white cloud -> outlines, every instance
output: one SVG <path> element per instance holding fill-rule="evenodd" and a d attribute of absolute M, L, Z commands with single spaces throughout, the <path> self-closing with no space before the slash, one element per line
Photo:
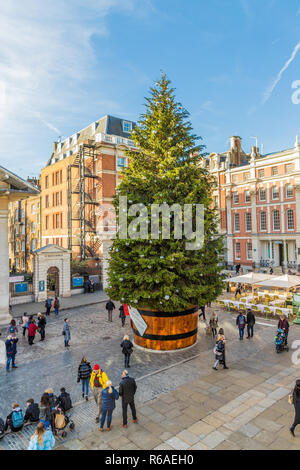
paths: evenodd
<path fill-rule="evenodd" d="M 265 104 L 270 98 L 274 90 L 280 81 L 284 72 L 285 72 L 294 60 L 300 48 L 300 41 L 295 47 L 293 51 L 291 56 L 284 65 L 278 74 L 276 78 L 272 83 L 270 87 L 267 90 L 264 96 L 263 101 L 262 103 Z"/>
<path fill-rule="evenodd" d="M 91 40 L 96 37 L 106 37 L 109 33 L 105 18 L 114 11 L 134 13 L 136 0 L 54 0 L 47 2 L 36 0 L 5 0 L 0 3 L 0 131 L 2 143 L 2 151 L 5 157 L 10 146 L 9 138 L 17 136 L 22 139 L 33 130 L 37 131 L 39 122 L 42 129 L 45 125 L 56 134 L 61 134 L 59 129 L 67 112 L 69 113 L 83 101 L 88 91 L 86 85 L 95 74 L 97 63 Z M 22 151 L 20 143 L 17 150 Z M 44 155 L 41 161 L 45 161 Z M 23 151 L 26 153 L 27 147 Z"/>

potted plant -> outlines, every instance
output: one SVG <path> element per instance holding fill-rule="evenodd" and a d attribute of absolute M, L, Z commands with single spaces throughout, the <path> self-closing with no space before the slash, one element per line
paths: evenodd
<path fill-rule="evenodd" d="M 150 97 L 146 101 L 146 109 L 132 132 L 131 137 L 135 143 L 135 149 L 126 151 L 130 165 L 122 171 L 122 179 L 114 198 L 114 203 L 119 231 L 111 246 L 107 293 L 112 298 L 137 309 L 148 327 L 142 336 L 137 327 L 133 322 L 134 342 L 143 347 L 158 350 L 174 350 L 190 346 L 196 342 L 198 322 L 198 307 L 214 300 L 221 292 L 223 287 L 221 271 L 222 267 L 223 241 L 218 232 L 216 213 L 212 203 L 212 193 L 214 182 L 203 164 L 205 146 L 195 144 L 200 138 L 194 135 L 188 118 L 189 114 L 175 98 L 174 89 L 170 88 L 169 81 L 163 73 L 161 79 L 151 89 Z M 203 244 L 198 242 L 196 220 L 203 207 L 203 221 L 204 227 Z"/>

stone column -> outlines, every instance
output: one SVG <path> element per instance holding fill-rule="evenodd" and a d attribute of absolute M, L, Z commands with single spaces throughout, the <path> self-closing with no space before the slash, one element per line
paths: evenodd
<path fill-rule="evenodd" d="M 4 325 L 8 324 L 11 319 L 9 312 L 9 257 L 8 234 L 8 201 L 1 199 L 0 212 L 0 267 L 1 265 L 0 274 L 0 325 Z"/>

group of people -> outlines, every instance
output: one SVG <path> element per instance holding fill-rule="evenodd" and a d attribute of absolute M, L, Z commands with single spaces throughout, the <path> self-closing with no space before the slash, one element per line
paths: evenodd
<path fill-rule="evenodd" d="M 119 387 L 118 391 L 113 386 L 106 373 L 97 363 L 92 367 L 85 357 L 83 357 L 79 365 L 78 370 L 77 383 L 81 382 L 82 392 L 82 398 L 85 398 L 88 402 L 89 386 L 91 387 L 96 405 L 97 404 L 96 423 L 100 423 L 100 431 L 104 430 L 105 421 L 107 426 L 107 430 L 111 431 L 111 425 L 113 412 L 116 406 L 116 401 L 121 395 L 122 403 L 123 428 L 127 428 L 127 417 L 128 405 L 131 409 L 133 422 L 137 423 L 136 411 L 134 398 L 137 388 L 136 382 L 134 378 L 130 377 L 128 371 L 125 369 L 122 374 L 122 378 Z"/>
<path fill-rule="evenodd" d="M 112 319 L 113 310 L 116 308 L 112 300 L 110 298 L 109 300 L 106 304 L 106 309 L 108 313 L 108 321 L 110 322 L 114 321 Z M 125 325 L 126 316 L 125 313 L 124 307 L 121 303 L 121 305 L 119 308 L 119 317 L 121 320 L 122 327 L 126 326 Z"/>
<path fill-rule="evenodd" d="M 72 402 L 69 392 L 68 394 L 63 386 L 58 397 L 54 395 L 53 389 L 49 388 L 42 395 L 39 404 L 35 402 L 33 398 L 27 399 L 25 414 L 18 403 L 14 402 L 11 411 L 6 418 L 5 424 L 0 417 L 0 433 L 4 434 L 8 430 L 13 433 L 21 431 L 26 423 L 37 424 L 37 428 L 30 441 L 28 450 L 48 450 L 52 449 L 55 443 L 56 425 L 56 415 L 66 412 L 72 408 Z"/>

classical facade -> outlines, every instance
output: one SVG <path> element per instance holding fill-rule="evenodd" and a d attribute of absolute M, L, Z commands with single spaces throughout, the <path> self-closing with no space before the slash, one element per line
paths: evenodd
<path fill-rule="evenodd" d="M 300 271 L 300 143 L 298 137 L 293 148 L 265 155 L 261 155 L 257 147 L 252 147 L 251 153 L 247 154 L 243 151 L 240 137 L 234 135 L 231 139 L 230 151 L 220 154 L 212 153 L 204 163 L 217 181 L 217 188 L 214 192 L 214 202 L 219 211 L 220 225 L 220 231 L 225 237 L 227 252 L 227 261 L 229 265 L 240 264 L 247 268 L 268 267 L 290 269 L 294 272 Z"/>
<path fill-rule="evenodd" d="M 36 187 L 25 181 L 8 170 L 0 166 L 0 262 L 1 266 L 0 277 L 0 324 L 6 324 L 10 318 L 9 311 L 9 256 L 8 233 L 8 226 L 9 204 L 17 200 L 23 199 L 33 195 L 38 195 L 39 191 Z"/>
<path fill-rule="evenodd" d="M 15 227 L 16 207 L 12 206 L 10 211 L 11 223 L 11 241 L 10 248 L 11 266 L 18 266 L 19 271 L 25 267 L 32 268 L 32 251 L 41 247 L 52 244 L 71 250 L 73 258 L 87 261 L 90 268 L 97 272 L 103 272 L 106 264 L 108 249 L 111 243 L 111 237 L 107 237 L 106 232 L 110 232 L 112 228 L 107 223 L 107 213 L 112 206 L 112 199 L 121 177 L 120 172 L 128 163 L 125 153 L 126 149 L 134 147 L 134 143 L 130 138 L 130 134 L 135 125 L 132 121 L 124 120 L 111 116 L 106 116 L 61 142 L 55 142 L 53 152 L 45 167 L 41 171 L 39 183 L 41 188 L 40 201 L 32 200 L 27 201 L 27 211 L 21 203 L 21 216 L 27 217 L 27 245 L 22 238 L 24 229 L 19 227 L 20 220 Z M 27 248 L 27 261 L 23 263 L 22 256 L 17 255 Z M 34 228 L 36 237 L 31 236 L 30 226 Z M 31 209 L 33 205 L 37 211 L 33 214 Z"/>

